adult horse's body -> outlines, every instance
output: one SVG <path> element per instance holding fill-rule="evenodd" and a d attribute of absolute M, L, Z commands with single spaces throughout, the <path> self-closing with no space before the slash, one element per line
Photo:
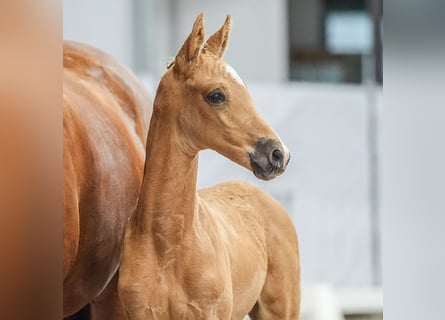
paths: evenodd
<path fill-rule="evenodd" d="M 238 182 L 225 183 L 197 192 L 196 185 L 199 150 L 210 148 L 252 171 L 259 179 L 270 180 L 284 171 L 291 156 L 277 135 L 257 113 L 246 87 L 234 70 L 221 60 L 228 42 L 231 21 L 229 16 L 220 30 L 205 42 L 202 13 L 195 22 L 192 32 L 178 53 L 174 61 L 161 79 L 156 96 L 147 142 L 144 177 L 137 208 L 126 229 L 119 273 L 119 291 L 128 319 L 134 320 L 147 319 L 159 320 L 174 319 L 243 319 L 247 313 L 254 319 L 298 319 L 300 298 L 299 257 L 296 233 L 287 213 L 274 199 L 250 184 Z"/>
<path fill-rule="evenodd" d="M 135 76 L 115 60 L 99 50 L 76 43 L 68 42 L 64 44 L 63 61 L 64 67 L 63 71 L 64 189 L 64 221 L 63 302 L 64 316 L 71 315 L 90 303 L 93 319 L 122 319 L 123 315 L 116 293 L 117 275 L 122 237 L 125 226 L 136 205 L 142 179 L 145 141 L 151 109 L 151 103 L 147 93 Z"/>

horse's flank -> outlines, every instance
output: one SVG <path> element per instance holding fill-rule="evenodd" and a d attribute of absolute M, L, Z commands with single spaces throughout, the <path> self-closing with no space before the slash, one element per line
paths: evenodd
<path fill-rule="evenodd" d="M 146 91 L 131 73 L 118 62 L 106 54 L 88 46 L 67 41 L 64 45 L 63 93 L 64 163 L 64 260 L 63 264 L 64 284 L 64 316 L 70 315 L 87 304 L 95 301 L 96 319 L 101 312 L 100 305 L 109 303 L 100 297 L 106 294 L 116 300 L 103 308 L 114 309 L 113 303 L 118 302 L 115 292 L 108 292 L 118 279 L 112 280 L 118 267 L 121 242 L 125 225 L 136 204 L 142 177 L 145 141 L 151 109 L 150 99 Z M 105 319 L 119 319 L 118 310 L 113 317 L 101 317 Z"/>

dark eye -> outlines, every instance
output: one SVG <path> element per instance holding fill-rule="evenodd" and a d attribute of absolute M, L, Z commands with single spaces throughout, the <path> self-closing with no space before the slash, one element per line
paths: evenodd
<path fill-rule="evenodd" d="M 213 91 L 206 96 L 206 100 L 211 104 L 218 105 L 226 101 L 225 96 L 223 93 L 220 89 L 217 89 Z"/>

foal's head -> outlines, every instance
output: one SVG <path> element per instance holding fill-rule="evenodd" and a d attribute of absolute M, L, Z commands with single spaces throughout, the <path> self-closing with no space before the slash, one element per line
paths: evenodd
<path fill-rule="evenodd" d="M 184 150 L 193 155 L 201 149 L 212 149 L 250 170 L 260 179 L 267 180 L 274 178 L 285 170 L 290 158 L 289 151 L 274 131 L 258 114 L 246 86 L 234 70 L 222 60 L 228 43 L 231 26 L 231 19 L 229 15 L 222 27 L 206 41 L 203 20 L 203 14 L 200 14 L 194 24 L 193 29 L 162 78 L 159 86 L 155 103 L 155 113 L 157 109 L 171 120 L 177 134 L 176 140 Z"/>

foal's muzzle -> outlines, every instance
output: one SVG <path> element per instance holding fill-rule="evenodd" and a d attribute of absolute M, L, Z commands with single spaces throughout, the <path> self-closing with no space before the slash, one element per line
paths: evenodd
<path fill-rule="evenodd" d="M 274 178 L 284 172 L 290 159 L 290 154 L 286 147 L 279 141 L 271 139 L 262 138 L 256 143 L 254 151 L 249 154 L 251 167 L 254 174 L 257 178 L 264 180 L 269 180 Z"/>

